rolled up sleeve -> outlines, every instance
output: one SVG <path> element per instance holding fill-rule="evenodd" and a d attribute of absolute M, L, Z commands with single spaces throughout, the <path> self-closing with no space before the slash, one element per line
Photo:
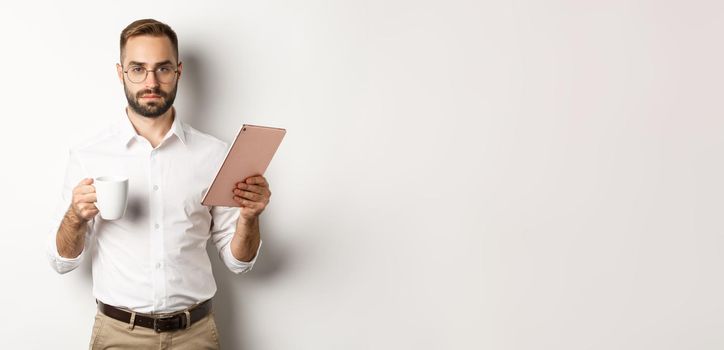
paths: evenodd
<path fill-rule="evenodd" d="M 250 262 L 240 261 L 234 257 L 231 251 L 231 242 L 236 229 L 236 224 L 240 215 L 239 208 L 233 207 L 227 207 L 213 206 L 211 209 L 212 220 L 211 231 L 211 238 L 217 249 L 220 257 L 229 270 L 237 274 L 244 273 L 251 270 L 259 256 L 261 249 L 261 241 L 255 256 Z"/>
<path fill-rule="evenodd" d="M 75 152 L 71 149 L 69 154 L 63 186 L 59 199 L 49 221 L 48 236 L 45 247 L 48 260 L 52 268 L 60 274 L 64 274 L 77 268 L 81 262 L 89 244 L 90 235 L 93 227 L 94 219 L 87 223 L 88 227 L 85 238 L 83 251 L 76 258 L 66 258 L 61 256 L 58 252 L 56 240 L 57 233 L 67 210 L 71 204 L 73 188 L 79 183 L 84 176 L 84 170 Z"/>

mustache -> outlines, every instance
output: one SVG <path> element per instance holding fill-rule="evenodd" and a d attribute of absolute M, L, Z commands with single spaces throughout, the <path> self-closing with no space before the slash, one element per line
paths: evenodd
<path fill-rule="evenodd" d="M 137 92 L 136 94 L 136 98 L 138 99 L 145 95 L 149 95 L 149 94 L 161 96 L 163 98 L 167 98 L 166 94 L 159 89 L 145 89 L 147 90 L 142 90 Z"/>

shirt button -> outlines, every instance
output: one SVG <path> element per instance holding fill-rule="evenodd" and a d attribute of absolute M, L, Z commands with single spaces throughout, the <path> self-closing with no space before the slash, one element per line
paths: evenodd
<path fill-rule="evenodd" d="M 155 229 L 157 229 L 161 226 L 157 223 L 154 225 Z"/>
<path fill-rule="evenodd" d="M 158 186 L 156 185 L 154 185 L 153 188 L 154 191 L 157 191 L 158 190 Z"/>

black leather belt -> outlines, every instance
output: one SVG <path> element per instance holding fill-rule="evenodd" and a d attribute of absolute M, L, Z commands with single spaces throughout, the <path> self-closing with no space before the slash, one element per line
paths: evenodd
<path fill-rule="evenodd" d="M 133 317 L 133 325 L 154 329 L 157 333 L 187 328 L 189 326 L 207 316 L 211 311 L 212 303 L 210 298 L 209 300 L 189 308 L 189 309 L 169 314 L 160 314 L 156 315 L 135 313 L 109 305 L 105 304 L 96 299 L 99 311 L 105 315 L 131 325 L 131 320 Z"/>

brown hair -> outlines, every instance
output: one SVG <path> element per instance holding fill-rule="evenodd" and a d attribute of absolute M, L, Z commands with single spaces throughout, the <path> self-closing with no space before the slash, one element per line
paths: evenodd
<path fill-rule="evenodd" d="M 129 38 L 136 36 L 146 35 L 155 36 L 166 36 L 170 40 L 173 47 L 176 58 L 178 61 L 178 40 L 175 32 L 168 25 L 153 19 L 142 19 L 134 21 L 130 24 L 121 32 L 120 41 L 121 63 L 122 62 L 125 45 Z"/>

